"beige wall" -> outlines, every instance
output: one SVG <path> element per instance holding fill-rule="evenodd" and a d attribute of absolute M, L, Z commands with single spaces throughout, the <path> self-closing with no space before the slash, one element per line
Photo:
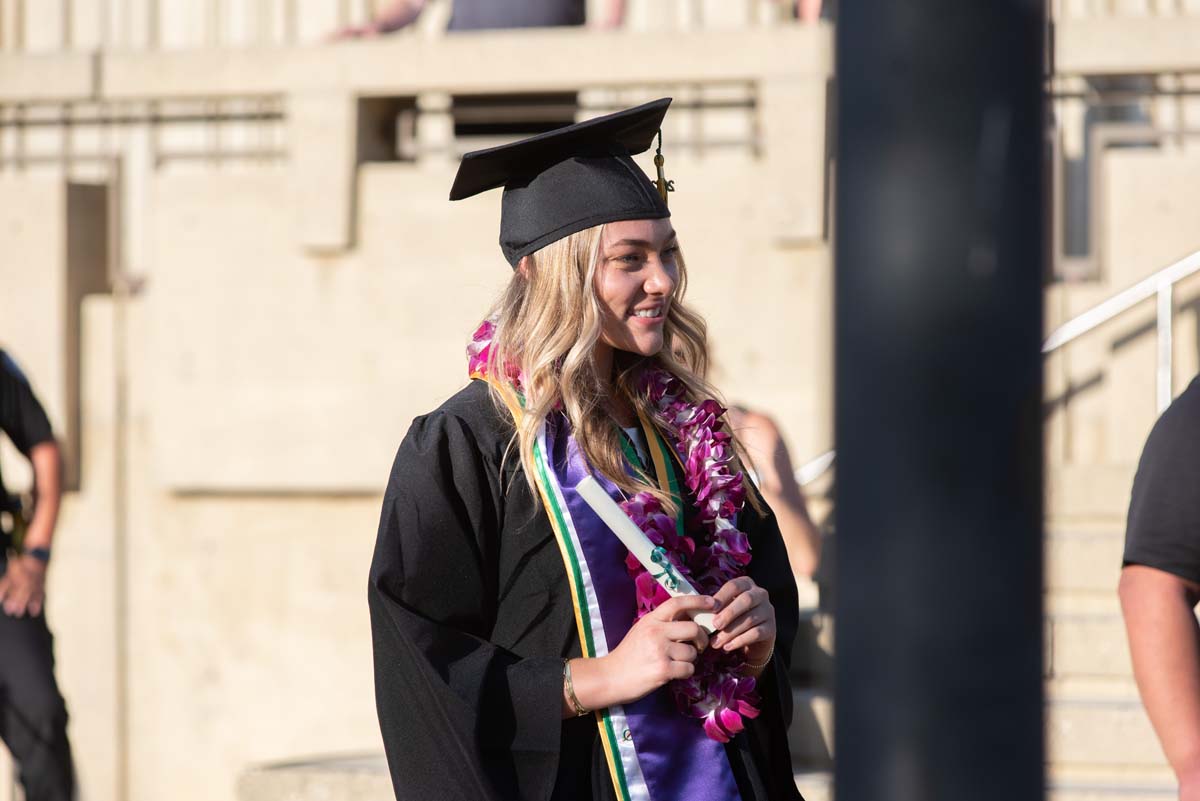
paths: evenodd
<path fill-rule="evenodd" d="M 127 114 L 137 121 L 0 130 L 0 284 L 21 290 L 0 293 L 0 336 L 28 367 L 60 430 L 79 418 L 82 484 L 68 495 L 56 547 L 49 605 L 84 797 L 89 801 L 231 801 L 239 773 L 252 763 L 334 752 L 378 751 L 364 591 L 380 496 L 394 451 L 413 416 L 430 410 L 466 382 L 463 345 L 510 273 L 497 247 L 499 192 L 450 205 L 445 199 L 456 165 L 437 93 L 424 93 L 407 73 L 399 97 L 416 93 L 425 113 L 417 161 L 356 164 L 354 115 L 332 113 L 354 108 L 356 96 L 391 92 L 377 69 L 400 49 L 253 51 L 234 76 L 224 55 L 199 53 L 164 62 L 134 54 L 112 65 L 51 56 L 56 21 L 38 18 L 46 60 L 16 60 L 0 77 L 0 96 L 36 97 L 40 67 L 50 65 L 57 97 L 76 98 L 71 113 Z M 674 222 L 687 253 L 692 304 L 709 319 L 720 385 L 731 399 L 764 409 L 779 418 L 798 461 L 831 447 L 831 263 L 825 239 L 825 81 L 830 66 L 827 29 L 809 37 L 758 31 L 730 82 L 708 62 L 705 28 L 750 26 L 752 4 L 630 3 L 636 26 L 697 28 L 703 48 L 677 36 L 659 43 L 677 76 L 666 90 L 646 87 L 649 66 L 611 86 L 610 45 L 575 39 L 538 39 L 572 52 L 586 114 L 670 92 L 681 100 L 665 132 Z M 205 87 L 211 70 L 221 81 L 268 77 L 271 85 L 257 98 L 175 101 L 170 93 Z M 130 300 L 98 295 L 111 254 L 136 291 Z M 281 119 L 224 126 L 205 117 L 246 108 L 275 110 Z M 141 30 L 146 3 L 111 5 L 113 30 Z M 468 52 L 427 45 L 443 66 L 475 75 Z M 86 94 L 122 86 L 136 97 L 89 105 Z M 180 9 L 162 28 L 193 35 L 199 24 Z M 148 72 L 164 91 L 157 106 L 136 95 Z M 332 77 L 326 90 L 307 95 L 314 71 Z M 67 182 L 87 176 L 107 182 L 112 191 Z M 481 40 L 477 48 L 511 48 L 518 39 Z M 642 48 L 646 39 L 614 39 L 615 47 Z M 153 107 L 176 121 L 156 124 L 146 116 Z M 102 239 L 111 221 L 118 237 L 113 250 Z M 246 157 L 245 147 L 273 147 L 263 157 Z"/>
<path fill-rule="evenodd" d="M 462 349 L 475 323 L 509 274 L 496 246 L 498 194 L 448 204 L 455 147 L 437 110 L 459 78 L 475 88 L 493 78 L 470 66 L 519 39 L 483 36 L 466 52 L 428 37 L 347 49 L 254 47 L 319 40 L 333 25 L 361 18 L 368 4 L 327 0 L 190 3 L 120 0 L 108 4 L 0 0 L 0 50 L 47 55 L 0 62 L 0 121 L 46 114 L 125 113 L 133 120 L 80 125 L 0 126 L 0 288 L 0 337 L 25 364 L 61 431 L 78 415 L 82 483 L 67 497 L 52 576 L 50 608 L 85 800 L 119 801 L 122 763 L 129 765 L 127 801 L 231 801 L 237 776 L 248 764 L 318 753 L 378 750 L 363 591 L 381 489 L 395 448 L 412 417 L 435 406 L 465 382 Z M 667 128 L 668 169 L 679 190 L 671 202 L 691 274 L 690 300 L 710 321 L 718 382 L 730 400 L 756 405 L 778 417 L 797 462 L 832 448 L 832 263 L 826 237 L 825 79 L 832 65 L 829 32 L 770 27 L 780 3 L 629 0 L 633 31 L 672 31 L 671 37 L 538 40 L 549 60 L 562 49 L 588 110 L 672 92 L 681 100 Z M 1085 496 L 1062 466 L 1101 467 L 1123 488 L 1154 414 L 1152 306 L 1148 305 L 1047 360 L 1047 396 L 1070 395 L 1048 417 L 1048 453 L 1064 498 Z M 1047 292 L 1047 325 L 1055 325 L 1197 247 L 1200 163 L 1184 149 L 1104 152 L 1105 269 L 1097 280 L 1054 287 Z M 415 162 L 355 164 L 354 98 L 390 94 L 424 104 Z M 119 268 L 144 282 L 121 314 L 103 286 L 109 194 L 80 182 L 110 181 L 119 206 Z M 1178 290 L 1176 389 L 1198 369 L 1197 279 Z M 419 56 L 434 59 L 439 87 L 431 92 L 402 67 Z M 661 64 L 613 65 L 611 52 L 644 52 L 651 40 Z M 1108 5 L 1072 0 L 1062 18 L 1106 18 Z M 713 47 L 753 28 L 729 62 L 714 66 Z M 217 114 L 268 110 L 279 119 L 223 123 Z M 1164 12 L 1134 3 L 1118 8 L 1120 16 Z M 126 741 L 121 739 L 121 687 L 128 688 Z M 55 54 L 102 46 L 100 59 Z M 23 464 L 2 452 L 6 474 L 19 477 Z M 664 71 L 673 76 L 666 89 L 646 86 Z M 118 385 L 119 352 L 126 353 L 127 383 Z M 116 585 L 120 563 L 128 570 L 123 597 Z M 1058 624 L 1063 643 L 1077 630 Z"/>
<path fill-rule="evenodd" d="M 1157 413 L 1155 389 L 1156 348 L 1155 305 L 1152 299 L 1073 344 L 1047 362 L 1047 397 L 1061 398 L 1069 382 L 1075 388 L 1065 409 L 1059 404 L 1049 420 L 1048 454 L 1052 462 L 1102 463 L 1134 466 Z M 1200 248 L 1200 154 L 1165 148 L 1107 150 L 1102 158 L 1105 177 L 1104 212 L 1108 223 L 1104 235 L 1105 271 L 1098 281 L 1054 288 L 1047 296 L 1048 326 L 1053 327 Z M 1173 348 L 1175 393 L 1179 393 L 1200 370 L 1200 276 L 1193 276 L 1177 285 L 1174 298 Z"/>
<path fill-rule="evenodd" d="M 5 209 L 0 264 L 0 286 L 10 289 L 0 293 L 0 346 L 10 350 L 41 396 L 65 450 L 67 485 L 76 486 L 79 477 L 80 311 L 83 297 L 106 290 L 106 196 L 102 187 L 71 184 L 51 178 L 0 177 L 0 209 Z M 29 485 L 28 465 L 6 442 L 0 451 L 4 471 L 14 489 Z"/>
<path fill-rule="evenodd" d="M 154 473 L 161 488 L 188 491 L 301 491 L 373 493 L 379 490 L 395 446 L 413 416 L 428 410 L 465 383 L 463 345 L 510 273 L 496 246 L 499 194 L 450 205 L 443 199 L 454 169 L 431 170 L 401 165 L 368 165 L 360 174 L 358 248 L 342 257 L 313 257 L 296 248 L 286 174 L 279 171 L 165 178 L 155 184 L 157 225 L 151 281 L 146 289 Z M 672 165 L 678 184 L 673 220 L 687 250 L 693 302 L 709 321 L 725 388 L 733 398 L 773 410 L 793 438 L 799 455 L 828 448 L 829 262 L 826 249 L 773 246 L 765 201 L 757 191 L 765 170 L 748 158 L 713 163 L 676 160 Z M 802 369 L 783 367 L 799 357 Z"/>

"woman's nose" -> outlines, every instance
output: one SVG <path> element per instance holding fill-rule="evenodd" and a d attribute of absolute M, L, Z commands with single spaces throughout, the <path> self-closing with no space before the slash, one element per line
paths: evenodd
<path fill-rule="evenodd" d="M 665 264 L 661 259 L 653 259 L 650 270 L 645 286 L 647 293 L 668 295 L 672 293 L 675 285 L 675 279 L 672 265 Z"/>

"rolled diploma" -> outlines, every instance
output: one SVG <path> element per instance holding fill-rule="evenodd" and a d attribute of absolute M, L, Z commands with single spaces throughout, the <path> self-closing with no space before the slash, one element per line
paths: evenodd
<path fill-rule="evenodd" d="M 656 546 L 645 534 L 625 513 L 592 476 L 585 476 L 575 487 L 576 491 L 646 569 L 653 575 L 664 572 L 662 566 L 652 561 L 652 552 Z M 681 575 L 676 572 L 678 587 L 672 590 L 666 583 L 667 575 L 660 575 L 655 579 L 672 596 L 698 594 L 694 587 Z M 713 613 L 698 611 L 689 613 L 691 619 L 711 634 L 716 631 L 713 621 Z"/>

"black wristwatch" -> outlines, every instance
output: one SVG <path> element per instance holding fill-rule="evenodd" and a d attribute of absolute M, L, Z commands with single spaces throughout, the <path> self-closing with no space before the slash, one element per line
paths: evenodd
<path fill-rule="evenodd" d="M 25 548 L 24 553 L 38 560 L 44 564 L 48 564 L 50 557 L 50 549 L 42 547 Z"/>

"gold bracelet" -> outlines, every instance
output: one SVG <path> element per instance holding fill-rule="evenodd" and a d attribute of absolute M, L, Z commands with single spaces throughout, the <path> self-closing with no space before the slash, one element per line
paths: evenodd
<path fill-rule="evenodd" d="M 763 659 L 761 663 L 752 663 L 748 661 L 744 663 L 745 667 L 749 668 L 752 670 L 759 670 L 766 667 L 772 658 L 774 653 L 774 644 L 773 642 L 771 648 L 765 659 Z"/>
<path fill-rule="evenodd" d="M 579 701 L 574 691 L 569 659 L 563 658 L 563 676 L 568 699 L 573 708 L 576 717 L 580 717 L 588 714 L 589 712 Z"/>

